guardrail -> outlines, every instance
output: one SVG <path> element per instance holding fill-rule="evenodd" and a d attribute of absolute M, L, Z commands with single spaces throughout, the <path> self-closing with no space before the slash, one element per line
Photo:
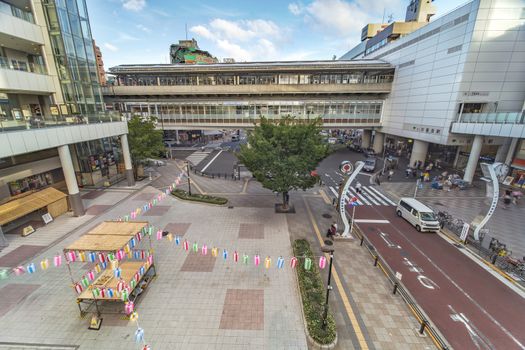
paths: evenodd
<path fill-rule="evenodd" d="M 220 179 L 221 178 L 235 180 L 240 180 L 240 176 L 236 176 L 234 173 L 227 174 L 229 173 L 214 173 L 202 172 L 198 170 L 192 165 L 190 165 L 190 169 L 194 174 L 205 177 L 212 178 L 212 179 L 216 178 Z"/>
<path fill-rule="evenodd" d="M 420 326 L 419 331 L 420 334 L 427 333 L 439 349 L 448 350 L 451 348 L 437 329 L 432 323 L 424 312 L 415 301 L 413 297 L 400 281 L 395 277 L 395 273 L 388 264 L 381 256 L 359 228 L 356 224 L 353 228 L 353 233 L 359 238 L 361 247 L 363 244 L 374 260 L 374 266 L 379 267 L 393 286 L 393 294 L 399 293 L 407 304 L 418 321 Z"/>

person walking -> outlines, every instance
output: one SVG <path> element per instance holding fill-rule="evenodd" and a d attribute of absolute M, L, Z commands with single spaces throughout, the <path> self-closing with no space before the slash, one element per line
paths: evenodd
<path fill-rule="evenodd" d="M 507 189 L 505 192 L 505 195 L 503 197 L 504 209 L 508 209 L 512 201 L 512 200 L 509 189 L 508 191 Z"/>
<path fill-rule="evenodd" d="M 361 188 L 362 186 L 360 182 L 357 182 L 356 186 L 355 190 L 356 188 L 356 193 L 361 194 Z"/>
<path fill-rule="evenodd" d="M 388 173 L 388 181 L 391 181 L 393 174 L 394 176 L 394 172 L 391 168 Z"/>

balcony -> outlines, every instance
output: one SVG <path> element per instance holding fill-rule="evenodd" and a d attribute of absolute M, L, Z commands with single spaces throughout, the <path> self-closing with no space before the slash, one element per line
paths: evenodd
<path fill-rule="evenodd" d="M 33 69 L 35 72 L 11 69 L 0 64 L 0 90 L 9 93 L 23 93 L 46 94 L 55 93 L 55 88 L 51 76 L 39 73 L 38 72 L 42 71 L 43 67 L 34 66 L 27 69 Z"/>
<path fill-rule="evenodd" d="M 32 16 L 25 15 L 26 19 L 19 18 L 12 15 L 0 12 L 0 41 L 7 47 L 19 47 L 20 40 L 39 45 L 43 45 L 44 43 L 43 34 L 41 28 L 32 21 Z"/>
<path fill-rule="evenodd" d="M 464 113 L 459 115 L 457 122 L 452 123 L 451 131 L 453 133 L 492 136 L 525 138 L 525 117 L 524 112 L 496 112 L 494 113 Z"/>

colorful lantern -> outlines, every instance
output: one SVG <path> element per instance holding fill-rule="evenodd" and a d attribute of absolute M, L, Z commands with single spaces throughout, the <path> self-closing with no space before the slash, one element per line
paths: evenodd
<path fill-rule="evenodd" d="M 134 310 L 134 303 L 131 301 L 129 301 L 125 303 L 125 311 L 126 315 L 130 315 Z"/>
<path fill-rule="evenodd" d="M 139 273 L 142 275 L 144 275 L 145 271 L 145 267 L 143 266 L 141 266 L 139 270 Z"/>
<path fill-rule="evenodd" d="M 248 264 L 249 260 L 249 256 L 246 254 L 244 254 L 243 257 L 243 262 L 246 266 Z"/>
<path fill-rule="evenodd" d="M 121 292 L 126 288 L 126 284 L 123 280 L 119 280 L 117 283 L 116 290 L 117 288 L 117 292 Z"/>
<path fill-rule="evenodd" d="M 116 278 L 120 278 L 121 276 L 121 268 L 117 268 L 115 269 L 114 270 L 114 277 Z"/>
<path fill-rule="evenodd" d="M 121 300 L 124 301 L 128 301 L 129 297 L 129 293 L 128 289 L 123 289 L 121 293 Z"/>
<path fill-rule="evenodd" d="M 198 243 L 194 243 L 193 246 L 193 250 L 194 252 L 198 252 Z"/>
<path fill-rule="evenodd" d="M 157 239 L 158 240 L 162 240 L 162 231 L 160 230 L 158 230 L 156 235 Z"/>
<path fill-rule="evenodd" d="M 101 272 L 101 268 L 99 264 L 96 264 L 94 268 L 96 272 L 96 273 L 100 273 Z"/>
<path fill-rule="evenodd" d="M 67 258 L 69 262 L 75 262 L 76 260 L 76 255 L 74 251 L 69 251 L 67 254 Z"/>
<path fill-rule="evenodd" d="M 142 232 L 139 231 L 136 235 L 137 236 L 135 236 L 138 242 L 140 242 L 142 238 Z"/>
<path fill-rule="evenodd" d="M 143 261 L 146 257 L 146 251 L 142 250 L 140 252 L 140 257 Z"/>
<path fill-rule="evenodd" d="M 237 252 L 238 251 L 234 251 L 233 258 L 234 262 L 238 262 L 239 256 Z"/>
<path fill-rule="evenodd" d="M 151 347 L 148 345 L 143 345 L 145 346 L 141 349 L 144 350 L 151 350 Z"/>
<path fill-rule="evenodd" d="M 112 288 L 108 288 L 107 290 L 107 294 L 108 298 L 113 298 L 114 296 L 114 292 Z"/>
<path fill-rule="evenodd" d="M 45 259 L 40 262 L 40 266 L 42 270 L 46 270 L 49 266 L 49 261 L 47 258 Z"/>
<path fill-rule="evenodd" d="M 9 273 L 7 269 L 4 269 L 0 270 L 0 280 L 7 279 L 7 278 L 9 274 Z"/>
<path fill-rule="evenodd" d="M 226 249 L 223 249 L 223 253 L 222 253 L 224 261 L 225 260 L 226 260 L 228 256 L 228 253 Z"/>
<path fill-rule="evenodd" d="M 22 275 L 25 271 L 24 267 L 22 266 L 18 266 L 13 269 L 13 273 L 14 272 L 16 276 L 18 276 Z"/>
<path fill-rule="evenodd" d="M 153 255 L 149 255 L 147 259 L 148 264 L 152 265 L 153 263 Z"/>
<path fill-rule="evenodd" d="M 178 235 L 175 237 L 175 241 L 176 245 L 179 245 L 180 243 L 180 238 Z"/>
<path fill-rule="evenodd" d="M 324 269 L 326 266 L 326 258 L 323 256 L 321 256 L 319 260 L 319 267 L 320 269 Z"/>
<path fill-rule="evenodd" d="M 133 321 L 137 321 L 138 319 L 138 314 L 135 310 L 129 317 L 130 320 Z"/>
<path fill-rule="evenodd" d="M 149 226 L 148 229 L 147 233 L 150 237 L 152 235 L 153 231 L 153 226 Z"/>
<path fill-rule="evenodd" d="M 281 269 L 284 267 L 284 259 L 281 257 L 279 257 L 277 261 L 277 266 L 280 270 Z"/>
<path fill-rule="evenodd" d="M 140 275 L 138 272 L 134 274 L 134 279 L 137 283 L 140 279 Z"/>
<path fill-rule="evenodd" d="M 84 288 L 87 288 L 88 287 L 90 283 L 89 284 L 89 280 L 86 276 L 83 276 L 82 280 L 81 278 L 81 282 Z"/>
<path fill-rule="evenodd" d="M 101 288 L 100 291 L 100 296 L 101 298 L 105 298 L 106 296 L 106 292 L 105 288 Z"/>
<path fill-rule="evenodd" d="M 203 255 L 207 255 L 207 246 L 208 245 L 204 244 L 201 249 L 202 256 Z"/>
<path fill-rule="evenodd" d="M 35 272 L 36 272 L 36 268 L 34 263 L 32 263 L 28 265 L 26 270 L 27 270 L 28 273 L 31 274 Z"/>
<path fill-rule="evenodd" d="M 107 263 L 105 262 L 101 263 L 100 262 L 100 267 L 105 270 L 107 267 Z"/>
<path fill-rule="evenodd" d="M 106 262 L 106 258 L 105 257 L 102 253 L 98 253 L 98 259 L 100 263 L 104 263 Z"/>
<path fill-rule="evenodd" d="M 95 252 L 89 252 L 88 255 L 88 261 L 92 263 L 94 263 L 96 260 L 96 256 Z"/>
<path fill-rule="evenodd" d="M 271 267 L 271 259 L 268 255 L 265 259 L 265 268 L 268 269 Z"/>
<path fill-rule="evenodd" d="M 170 232 L 167 236 L 168 241 L 172 242 L 173 240 L 173 234 L 171 233 Z"/>
<path fill-rule="evenodd" d="M 112 270 L 115 270 L 118 266 L 118 261 L 116 260 L 114 260 L 110 262 L 110 266 Z"/>
<path fill-rule="evenodd" d="M 188 251 L 189 249 L 189 244 L 187 240 L 185 240 L 183 244 L 183 246 L 184 250 Z"/>
<path fill-rule="evenodd" d="M 89 280 L 90 281 L 94 281 L 95 277 L 95 275 L 94 271 L 89 271 L 87 275 L 87 276 Z"/>
<path fill-rule="evenodd" d="M 213 257 L 217 257 L 218 255 L 218 248 L 214 247 L 212 249 L 212 255 Z"/>
<path fill-rule="evenodd" d="M 129 244 L 130 248 L 134 248 L 135 246 L 135 238 L 131 238 L 131 241 L 130 239 Z"/>
<path fill-rule="evenodd" d="M 128 222 L 129 221 L 129 217 L 130 216 L 126 215 L 125 214 L 124 221 Z"/>
<path fill-rule="evenodd" d="M 81 251 L 79 251 L 78 256 L 78 257 L 81 262 L 85 262 L 86 260 L 85 252 Z"/>
<path fill-rule="evenodd" d="M 141 328 L 137 328 L 137 330 L 135 332 L 135 340 L 137 344 L 143 342 L 144 340 L 144 330 Z"/>
<path fill-rule="evenodd" d="M 292 269 L 296 268 L 298 261 L 296 257 L 292 257 L 290 261 L 290 266 Z"/>
<path fill-rule="evenodd" d="M 132 290 L 135 289 L 136 285 L 136 283 L 137 283 L 134 279 L 130 281 L 130 286 Z"/>
<path fill-rule="evenodd" d="M 83 290 L 82 286 L 80 284 L 76 283 L 74 287 L 75 290 L 77 294 L 81 294 Z"/>
<path fill-rule="evenodd" d="M 54 260 L 54 265 L 55 267 L 59 267 L 62 263 L 62 256 L 58 254 L 54 257 L 53 262 Z"/>
<path fill-rule="evenodd" d="M 116 257 L 118 261 L 121 261 L 124 257 L 124 251 L 122 250 L 118 250 L 116 253 Z"/>
<path fill-rule="evenodd" d="M 111 252 L 107 255 L 107 261 L 108 259 L 111 263 L 112 262 L 116 260 L 115 258 L 115 254 Z"/>
<path fill-rule="evenodd" d="M 98 298 L 100 296 L 100 292 L 99 288 L 94 288 L 93 290 L 92 288 L 92 293 L 95 298 Z"/>
<path fill-rule="evenodd" d="M 312 265 L 312 262 L 310 258 L 305 258 L 304 267 L 305 270 L 310 270 Z"/>
<path fill-rule="evenodd" d="M 260 263 L 260 258 L 258 254 L 257 253 L 254 257 L 254 262 L 255 266 L 258 266 Z"/>

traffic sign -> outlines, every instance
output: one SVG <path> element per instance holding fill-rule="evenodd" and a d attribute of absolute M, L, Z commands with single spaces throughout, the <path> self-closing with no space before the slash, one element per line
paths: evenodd
<path fill-rule="evenodd" d="M 349 174 L 352 173 L 353 169 L 353 167 L 350 161 L 343 161 L 340 165 L 340 171 L 345 174 Z"/>

